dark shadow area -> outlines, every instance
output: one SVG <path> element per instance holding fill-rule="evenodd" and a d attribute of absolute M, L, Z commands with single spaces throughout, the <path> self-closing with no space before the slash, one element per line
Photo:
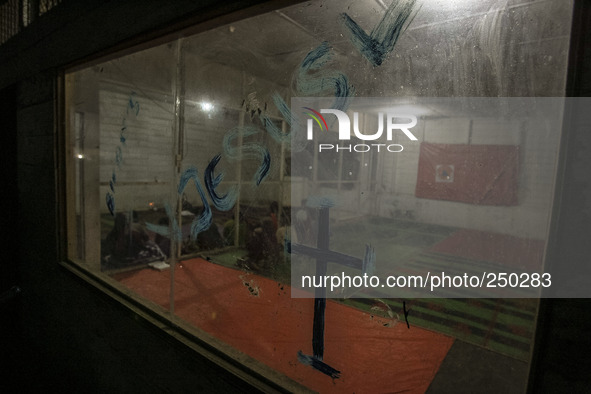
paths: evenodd
<path fill-rule="evenodd" d="M 445 393 L 476 393 L 489 394 L 498 393 L 511 394 L 523 393 L 524 387 L 514 384 L 518 382 L 523 382 L 523 377 L 527 372 L 528 367 L 526 362 L 521 361 L 460 341 L 456 340 L 442 363 L 438 372 L 427 391 L 428 394 Z"/>

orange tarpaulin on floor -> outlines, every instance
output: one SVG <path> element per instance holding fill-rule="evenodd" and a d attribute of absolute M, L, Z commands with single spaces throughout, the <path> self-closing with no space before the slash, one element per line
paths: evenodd
<path fill-rule="evenodd" d="M 341 372 L 340 378 L 334 379 L 298 361 L 298 350 L 308 355 L 312 354 L 313 299 L 291 299 L 291 287 L 260 276 L 217 265 L 202 259 L 193 259 L 177 264 L 175 271 L 175 312 L 178 316 L 296 381 L 318 392 L 369 392 L 425 392 L 454 341 L 450 337 L 412 326 L 412 310 L 409 315 L 410 329 L 397 319 L 375 316 L 329 300 L 326 307 L 324 362 Z M 170 271 L 145 270 L 115 275 L 116 279 L 140 295 L 168 309 Z"/>

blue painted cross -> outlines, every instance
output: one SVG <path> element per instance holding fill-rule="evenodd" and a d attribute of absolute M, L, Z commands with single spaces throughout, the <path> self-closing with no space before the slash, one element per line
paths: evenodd
<path fill-rule="evenodd" d="M 366 271 L 369 265 L 373 264 L 373 252 L 366 251 L 364 260 L 329 250 L 329 207 L 322 207 L 319 209 L 318 224 L 317 248 L 296 244 L 287 243 L 289 253 L 304 255 L 316 258 L 316 277 L 321 278 L 327 274 L 327 263 L 331 262 Z M 324 350 L 324 331 L 326 300 L 326 286 L 316 287 L 314 305 L 313 336 L 312 340 L 313 356 L 306 355 L 299 351 L 298 354 L 298 360 L 304 364 L 309 365 L 318 370 L 334 378 L 338 378 L 341 372 L 323 362 Z"/>

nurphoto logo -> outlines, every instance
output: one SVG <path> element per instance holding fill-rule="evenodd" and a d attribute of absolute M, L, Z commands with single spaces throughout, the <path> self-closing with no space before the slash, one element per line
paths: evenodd
<path fill-rule="evenodd" d="M 378 112 L 378 128 L 376 132 L 372 134 L 366 134 L 361 131 L 359 125 L 359 112 L 353 112 L 353 132 L 354 136 L 363 141 L 375 141 L 381 138 L 385 128 L 387 141 L 393 141 L 393 136 L 395 131 L 400 130 L 412 141 L 418 141 L 409 129 L 417 125 L 417 118 L 415 115 Z M 338 141 L 345 141 L 351 140 L 351 122 L 349 116 L 344 111 L 333 109 L 320 109 L 319 112 L 309 107 L 302 107 L 308 111 L 304 114 L 311 116 L 307 121 L 307 140 L 314 140 L 314 122 L 318 125 L 321 131 L 328 130 L 328 126 L 326 121 L 322 114 L 331 114 L 335 115 L 338 122 Z M 395 153 L 403 151 L 403 146 L 399 144 L 374 143 L 368 144 L 366 143 L 350 145 L 343 145 L 323 143 L 318 145 L 318 152 L 333 150 L 339 151 L 344 150 L 351 152 L 367 152 L 374 149 L 380 152 L 382 147 L 386 151 Z"/>

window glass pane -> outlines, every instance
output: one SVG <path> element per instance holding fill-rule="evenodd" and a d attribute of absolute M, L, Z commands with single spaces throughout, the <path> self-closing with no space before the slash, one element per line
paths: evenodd
<path fill-rule="evenodd" d="M 389 298 L 364 296 L 350 290 L 331 300 L 292 297 L 292 254 L 327 247 L 358 262 L 368 258 L 366 244 L 372 244 L 378 261 L 397 259 L 403 264 L 462 264 L 467 265 L 542 264 L 547 239 L 560 128 L 508 120 L 500 126 L 484 114 L 448 116 L 436 105 L 418 116 L 414 142 L 401 135 L 391 142 L 404 144 L 404 152 L 388 154 L 373 149 L 356 153 L 341 149 L 318 153 L 317 145 L 334 143 L 338 123 L 325 124 L 306 106 L 315 128 L 312 144 L 296 146 L 290 134 L 297 125 L 290 112 L 295 97 L 331 97 L 342 110 L 348 98 L 365 98 L 560 97 L 564 95 L 572 2 L 559 0 L 537 1 L 446 1 L 308 1 L 68 73 L 67 77 L 68 235 L 70 258 L 114 280 L 177 317 L 198 335 L 216 339 L 223 350 L 245 363 L 264 365 L 270 377 L 293 390 L 303 387 L 322 392 L 446 391 L 446 384 L 465 373 L 458 365 L 507 365 L 508 370 L 484 368 L 501 391 L 525 388 L 538 303 L 536 299 Z M 496 177 L 475 173 L 473 181 L 459 182 L 463 170 L 477 164 L 499 165 L 499 173 L 510 174 L 509 186 L 499 189 Z M 367 112 L 357 120 L 364 130 L 378 130 L 377 114 Z M 365 272 L 353 263 L 343 268 L 333 261 L 331 267 L 352 276 Z M 340 203 L 326 211 L 319 202 L 325 196 L 337 196 Z M 299 260 L 316 270 L 318 258 Z M 485 200 L 472 198 L 479 184 Z M 433 178 L 424 174 L 432 163 Z"/>
<path fill-rule="evenodd" d="M 164 208 L 176 195 L 174 164 L 176 151 L 175 132 L 176 46 L 168 44 L 81 70 L 67 76 L 67 107 L 69 143 L 70 198 L 74 203 L 69 206 L 69 239 L 72 246 L 69 250 L 70 257 L 94 269 L 111 272 L 135 269 L 156 261 L 162 261 L 168 251 L 160 236 L 148 230 L 148 223 L 163 223 L 167 218 Z"/>

